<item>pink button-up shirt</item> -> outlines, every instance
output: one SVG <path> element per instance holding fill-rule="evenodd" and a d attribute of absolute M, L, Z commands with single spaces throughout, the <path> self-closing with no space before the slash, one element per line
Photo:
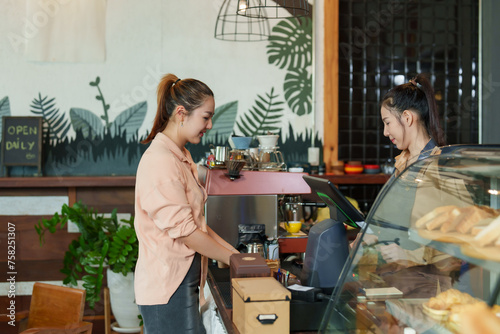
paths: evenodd
<path fill-rule="evenodd" d="M 176 238 L 190 235 L 198 228 L 203 231 L 207 232 L 204 214 L 204 206 L 207 196 L 205 189 L 198 182 L 197 169 L 190 154 L 185 148 L 181 149 L 164 134 L 158 133 L 142 157 L 137 170 L 135 192 L 135 227 L 139 242 L 139 255 L 135 271 L 135 295 L 137 304 L 144 305 L 166 304 L 183 280 L 187 273 L 194 257 L 195 251 L 189 248 Z M 202 288 L 206 277 L 206 259 L 202 256 L 202 275 L 200 285 Z"/>

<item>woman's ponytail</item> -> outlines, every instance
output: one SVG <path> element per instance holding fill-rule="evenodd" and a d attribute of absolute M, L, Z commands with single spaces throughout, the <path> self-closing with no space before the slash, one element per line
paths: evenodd
<path fill-rule="evenodd" d="M 424 93 L 426 97 L 428 108 L 428 113 L 425 124 L 427 130 L 429 134 L 434 140 L 439 147 L 445 145 L 445 141 L 444 136 L 442 129 L 440 125 L 439 115 L 434 90 L 430 82 L 426 77 L 420 74 L 413 79 L 418 86 Z"/>
<path fill-rule="evenodd" d="M 171 97 L 172 91 L 172 87 L 178 79 L 174 74 L 168 74 L 163 76 L 158 86 L 157 91 L 157 110 L 156 114 L 151 131 L 146 139 L 140 143 L 146 144 L 153 140 L 153 139 L 158 133 L 163 131 L 167 125 L 173 110 L 167 110 L 167 102 Z"/>

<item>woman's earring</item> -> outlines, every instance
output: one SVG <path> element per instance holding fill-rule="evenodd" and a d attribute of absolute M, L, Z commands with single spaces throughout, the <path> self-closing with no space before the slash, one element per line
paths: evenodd
<path fill-rule="evenodd" d="M 183 127 L 183 122 L 181 120 L 180 126 Z"/>

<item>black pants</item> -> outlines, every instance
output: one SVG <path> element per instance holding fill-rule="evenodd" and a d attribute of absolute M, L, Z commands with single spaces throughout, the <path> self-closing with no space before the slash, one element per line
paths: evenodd
<path fill-rule="evenodd" d="M 144 334 L 190 333 L 195 334 L 204 334 L 205 331 L 199 310 L 199 287 L 200 278 L 201 258 L 200 254 L 196 253 L 191 266 L 184 279 L 167 304 L 153 305 L 139 305 L 139 309 L 143 319 L 144 325 Z"/>

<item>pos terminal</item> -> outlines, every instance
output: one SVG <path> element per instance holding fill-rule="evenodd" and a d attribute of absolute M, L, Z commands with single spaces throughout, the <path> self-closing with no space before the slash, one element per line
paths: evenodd
<path fill-rule="evenodd" d="M 360 228 L 364 221 L 364 217 L 337 188 L 333 183 L 326 179 L 305 175 L 302 177 L 310 187 L 312 192 L 318 195 L 321 200 L 326 203 L 330 211 L 330 218 L 314 224 L 309 231 L 307 245 L 300 278 L 303 286 L 313 287 L 318 297 L 315 301 L 311 301 L 309 296 L 305 299 L 298 297 L 294 299 L 297 295 L 292 292 L 291 315 L 291 330 L 318 330 L 322 315 L 326 307 L 327 301 L 336 286 L 349 254 L 349 247 L 344 223 L 355 228 Z M 309 321 L 304 321 L 306 316 Z"/>

